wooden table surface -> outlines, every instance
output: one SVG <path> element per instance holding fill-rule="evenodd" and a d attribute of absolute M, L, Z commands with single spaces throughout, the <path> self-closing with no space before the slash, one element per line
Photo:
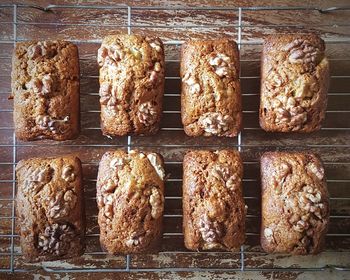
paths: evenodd
<path fill-rule="evenodd" d="M 127 148 L 128 137 L 109 139 L 101 135 L 99 122 L 98 71 L 96 61 L 96 53 L 102 38 L 107 34 L 127 32 L 128 10 L 124 8 L 104 9 L 55 7 L 50 12 L 18 5 L 15 16 L 13 6 L 0 8 L 0 269 L 27 269 L 28 272 L 0 273 L 0 279 L 58 279 L 62 277 L 66 279 L 181 279 L 185 277 L 195 279 L 245 278 L 252 279 L 336 279 L 350 279 L 350 273 L 329 268 L 322 271 L 311 271 L 325 266 L 350 267 L 350 69 L 350 10 L 344 10 L 325 13 L 315 10 L 241 10 L 241 30 L 239 26 L 239 12 L 235 9 L 186 10 L 179 7 L 213 7 L 294 6 L 327 8 L 335 6 L 342 7 L 349 5 L 349 1 L 289 1 L 267 1 L 138 1 L 125 1 L 131 8 L 131 33 L 139 33 L 159 36 L 166 44 L 166 83 L 162 129 L 157 135 L 150 137 L 131 137 L 131 148 L 159 151 L 164 157 L 170 178 L 166 185 L 165 230 L 161 252 L 153 255 L 132 255 L 130 263 L 130 269 L 163 269 L 163 271 L 103 272 L 91 272 L 95 269 L 125 268 L 126 260 L 124 256 L 109 256 L 102 252 L 98 240 L 97 209 L 95 201 L 95 184 L 98 161 L 105 151 L 117 148 Z M 21 159 L 35 156 L 67 154 L 73 153 L 79 156 L 83 162 L 87 226 L 87 251 L 83 256 L 72 260 L 31 265 L 24 262 L 20 253 L 17 224 L 11 219 L 13 212 L 13 166 Z M 324 161 L 331 198 L 331 219 L 325 252 L 316 256 L 293 257 L 285 255 L 269 255 L 262 252 L 259 243 L 260 198 L 259 157 L 262 152 L 271 150 L 307 150 L 319 153 Z M 79 46 L 81 73 L 81 110 L 82 132 L 78 139 L 59 143 L 50 141 L 23 142 L 13 139 L 12 101 L 7 99 L 10 91 L 11 53 L 15 41 L 30 39 L 65 39 L 75 42 Z M 326 41 L 327 53 L 331 63 L 331 81 L 326 119 L 322 131 L 310 134 L 280 134 L 263 132 L 258 126 L 259 78 L 261 40 L 264 35 L 276 32 L 290 32 L 296 30 L 311 30 L 319 33 Z M 181 197 L 182 161 L 184 152 L 190 149 L 217 149 L 224 148 L 241 148 L 244 164 L 244 191 L 246 203 L 249 207 L 247 221 L 247 239 L 244 250 L 244 271 L 211 271 L 210 268 L 233 269 L 239 270 L 242 266 L 240 253 L 211 252 L 191 253 L 183 247 Z M 237 138 L 191 138 L 184 135 L 180 120 L 179 49 L 182 41 L 192 38 L 215 38 L 227 36 L 241 42 L 241 81 L 243 94 L 244 128 L 241 134 L 241 141 Z M 75 1 L 87 5 L 116 5 L 116 1 Z M 163 6 L 177 8 L 173 10 L 140 9 L 136 7 Z M 48 1 L 22 1 L 21 3 L 48 6 Z M 187 271 L 177 272 L 173 268 L 185 268 L 192 270 L 199 267 L 209 269 L 201 271 Z M 55 272 L 61 270 L 87 269 L 87 272 Z M 294 268 L 295 271 L 271 271 L 275 268 Z M 72 3 L 64 0 L 51 3 L 61 5 Z M 11 264 L 12 238 L 14 257 Z M 15 224 L 12 235 L 12 220 Z M 18 21 L 15 29 L 13 21 Z"/>

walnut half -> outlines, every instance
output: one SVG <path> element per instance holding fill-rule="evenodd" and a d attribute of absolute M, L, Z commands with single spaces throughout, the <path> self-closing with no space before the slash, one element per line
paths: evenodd
<path fill-rule="evenodd" d="M 77 201 L 77 197 L 75 193 L 71 190 L 67 190 L 66 192 L 60 191 L 62 192 L 57 193 L 55 197 L 51 199 L 48 205 L 48 216 L 53 219 L 58 219 L 64 217 L 65 217 L 70 214 L 73 209 L 75 208 Z"/>
<path fill-rule="evenodd" d="M 153 125 L 157 120 L 157 111 L 155 107 L 152 103 L 153 102 L 145 102 L 140 105 L 138 109 L 137 115 L 140 122 L 147 126 Z"/>
<path fill-rule="evenodd" d="M 300 39 L 295 39 L 295 40 L 287 45 L 284 49 L 285 51 L 289 52 L 289 56 L 288 58 L 291 63 L 302 63 L 314 65 L 317 63 L 317 59 L 320 54 L 320 50 L 309 42 L 308 40 Z"/>
<path fill-rule="evenodd" d="M 203 215 L 199 220 L 198 226 L 203 240 L 204 241 L 208 243 L 212 243 L 216 242 L 218 238 L 222 237 L 222 232 L 220 224 L 216 221 L 211 221 L 208 216 L 209 215 Z"/>

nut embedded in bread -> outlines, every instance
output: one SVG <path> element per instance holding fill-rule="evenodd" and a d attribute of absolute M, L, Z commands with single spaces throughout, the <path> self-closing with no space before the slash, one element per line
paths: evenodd
<path fill-rule="evenodd" d="M 181 115 L 185 133 L 190 136 L 209 136 L 213 135 L 220 136 L 233 137 L 237 135 L 241 128 L 242 117 L 240 84 L 239 77 L 239 55 L 237 46 L 235 42 L 227 39 L 219 39 L 217 40 L 191 41 L 187 42 L 182 46 L 181 55 L 181 69 L 180 69 L 182 81 L 181 104 Z"/>
<path fill-rule="evenodd" d="M 275 34 L 267 37 L 264 42 L 262 58 L 261 81 L 260 114 L 260 125 L 265 131 L 288 132 L 292 131 L 301 132 L 311 132 L 320 129 L 323 118 L 324 120 L 327 103 L 327 95 L 329 84 L 329 64 L 325 54 L 325 45 L 323 40 L 314 34 Z"/>
<path fill-rule="evenodd" d="M 162 231 L 162 221 L 164 206 L 164 183 L 165 175 L 162 157 L 156 153 L 141 152 L 133 150 L 128 153 L 121 150 L 110 152 L 104 154 L 99 165 L 97 185 L 97 202 L 99 210 L 98 221 L 100 228 L 100 240 L 102 248 L 112 254 L 124 254 L 144 252 L 150 252 L 154 250 L 158 247 L 161 237 Z"/>
<path fill-rule="evenodd" d="M 25 259 L 30 262 L 47 261 L 71 258 L 81 255 L 84 250 L 85 221 L 84 216 L 82 180 L 81 164 L 79 158 L 72 156 L 66 156 L 55 158 L 34 158 L 26 160 L 21 160 L 18 164 L 16 170 L 16 174 L 18 190 L 16 200 L 16 208 L 18 220 L 18 224 L 20 227 L 20 241 L 23 254 Z"/>
<path fill-rule="evenodd" d="M 239 153 L 232 150 L 223 150 L 214 152 L 210 151 L 193 151 L 187 153 L 184 158 L 183 173 L 183 221 L 184 239 L 186 248 L 190 250 L 202 250 L 221 249 L 231 251 L 238 250 L 245 240 L 245 221 L 246 211 L 242 191 L 242 187 L 243 165 Z"/>
<path fill-rule="evenodd" d="M 65 140 L 72 139 L 78 136 L 80 127 L 79 112 L 79 72 L 78 49 L 74 44 L 64 41 L 33 41 L 17 43 L 13 54 L 12 65 L 12 92 L 11 97 L 14 98 L 14 120 L 16 137 L 22 140 L 51 139 L 60 141 Z"/>
<path fill-rule="evenodd" d="M 162 104 L 164 89 L 164 49 L 163 44 L 159 38 L 147 37 L 136 35 L 119 34 L 105 37 L 98 51 L 98 63 L 100 67 L 100 74 L 99 78 L 100 84 L 101 126 L 103 134 L 109 136 L 121 136 L 129 134 L 145 135 L 154 134 L 158 131 L 162 112 Z"/>
<path fill-rule="evenodd" d="M 320 160 L 315 154 L 307 153 L 267 152 L 261 158 L 262 202 L 261 244 L 263 249 L 269 253 L 316 254 L 322 250 L 329 222 L 329 195 L 327 189 L 325 178 L 324 169 Z"/>

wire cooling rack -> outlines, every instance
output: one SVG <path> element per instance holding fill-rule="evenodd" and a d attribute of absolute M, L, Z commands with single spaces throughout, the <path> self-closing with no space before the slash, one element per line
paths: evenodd
<path fill-rule="evenodd" d="M 130 255 L 115 257 L 108 256 L 97 246 L 93 246 L 76 262 L 67 261 L 29 265 L 22 261 L 18 241 L 18 227 L 15 215 L 15 195 L 16 191 L 15 168 L 17 162 L 35 149 L 45 153 L 54 149 L 72 150 L 89 148 L 104 149 L 122 147 L 126 149 L 148 147 L 159 149 L 165 153 L 167 149 L 180 150 L 180 155 L 187 149 L 194 147 L 206 147 L 213 148 L 234 147 L 243 153 L 249 154 L 250 150 L 260 146 L 260 143 L 250 144 L 243 141 L 245 132 L 260 131 L 257 125 L 249 121 L 244 126 L 244 130 L 234 139 L 219 140 L 207 139 L 176 141 L 166 140 L 159 142 L 154 138 L 122 137 L 118 141 L 108 140 L 99 135 L 94 141 L 82 140 L 54 143 L 48 141 L 38 142 L 17 142 L 13 132 L 12 107 L 3 102 L 0 105 L 0 145 L 1 149 L 0 166 L 2 175 L 0 181 L 2 189 L 0 199 L 0 220 L 3 225 L 0 229 L 0 272 L 25 272 L 40 268 L 50 272 L 153 272 L 170 271 L 174 272 L 213 271 L 322 271 L 327 269 L 342 270 L 349 270 L 350 234 L 347 221 L 350 217 L 349 205 L 350 194 L 346 197 L 331 195 L 331 199 L 336 205 L 338 211 L 330 216 L 337 226 L 326 236 L 331 238 L 332 245 L 318 258 L 309 256 L 298 261 L 287 255 L 285 263 L 277 264 L 259 249 L 256 241 L 259 236 L 258 230 L 247 229 L 247 243 L 236 253 L 212 252 L 190 252 L 181 247 L 164 246 L 158 256 L 153 255 L 151 265 L 147 257 Z M 315 12 L 321 14 L 329 14 L 349 11 L 350 7 L 333 7 L 325 9 L 305 7 L 135 7 L 123 5 L 114 6 L 70 5 L 50 5 L 46 7 L 17 4 L 1 4 L 0 9 L 0 24 L 4 31 L 0 36 L 0 49 L 33 38 L 24 32 L 18 33 L 19 27 L 27 26 L 27 32 L 35 32 L 41 28 L 57 28 L 70 26 L 96 28 L 97 34 L 99 28 L 120 28 L 129 33 L 152 29 L 167 31 L 177 29 L 186 32 L 193 30 L 213 30 L 222 28 L 224 24 L 220 22 L 214 22 L 199 24 L 175 23 L 170 25 L 166 22 L 155 24 L 147 23 L 147 19 L 133 23 L 133 15 L 153 11 L 165 13 L 199 12 L 204 14 L 208 12 L 226 12 L 233 20 L 227 26 L 234 29 L 235 39 L 240 49 L 244 46 L 260 48 L 262 40 L 259 36 L 247 39 L 243 35 L 244 30 L 254 27 L 243 22 L 244 15 L 267 11 L 278 13 L 295 13 L 296 18 L 300 12 Z M 88 137 L 99 133 L 100 129 L 99 125 L 88 120 L 99 115 L 98 92 L 92 85 L 92 90 L 84 90 L 81 113 L 87 115 L 82 127 L 82 134 Z M 117 11 L 122 13 L 122 23 L 109 23 L 104 21 L 92 20 L 85 22 L 70 22 L 59 17 L 66 11 L 73 12 L 83 10 L 105 12 Z M 350 112 L 345 109 L 330 108 L 326 114 L 340 114 L 339 121 L 325 125 L 321 131 L 330 137 L 338 137 L 347 136 L 350 130 L 349 122 Z M 164 118 L 169 120 L 162 123 L 159 139 L 168 133 L 185 139 L 179 119 L 180 111 L 179 106 L 165 106 Z M 324 164 L 335 174 L 327 182 L 338 188 L 349 187 L 350 177 L 341 177 L 346 174 L 350 166 L 349 158 L 335 161 L 331 159 Z M 166 211 L 164 217 L 166 222 L 174 225 L 165 227 L 164 242 L 171 245 L 177 237 L 182 243 L 181 222 L 181 211 Z M 332 154 L 333 149 L 349 148 L 349 143 L 342 143 L 320 140 L 315 143 L 309 142 L 303 143 L 304 138 L 297 138 L 298 149 L 314 148 L 318 151 Z M 94 190 L 96 170 L 98 159 L 91 156 L 83 161 L 84 173 L 90 174 L 88 170 L 93 169 L 92 176 L 84 179 L 85 184 L 92 188 L 86 194 L 88 203 L 95 203 Z M 167 170 L 173 170 L 167 184 L 176 184 L 181 189 L 181 157 L 165 156 Z M 257 156 L 244 156 L 244 164 L 249 173 L 243 179 L 244 185 L 253 183 L 257 189 L 259 182 L 255 171 L 259 164 Z M 171 90 L 173 81 L 180 83 L 178 74 L 172 75 L 168 73 L 165 81 L 171 84 L 164 93 L 169 105 L 173 99 L 180 99 L 180 94 Z M 101 38 L 87 36 L 86 38 L 67 38 L 80 47 L 84 44 L 94 45 L 95 50 L 101 42 Z M 350 46 L 350 38 L 346 33 L 342 36 L 330 36 L 326 40 L 327 46 L 338 45 Z M 87 214 L 87 219 L 92 218 L 92 224 L 88 224 L 87 239 L 91 238 L 98 242 L 98 228 L 96 232 L 96 213 Z M 9 94 L 10 71 L 0 68 L 5 74 L 1 75 L 0 92 L 2 96 Z M 171 37 L 163 39 L 166 49 L 177 50 L 185 40 Z M 43 21 L 38 22 L 18 16 L 21 9 L 38 13 L 43 17 Z M 166 207 L 175 201 L 180 204 L 173 207 L 181 210 L 181 194 L 170 192 L 166 197 Z M 330 96 L 343 98 L 349 105 L 350 89 L 339 92 L 330 92 Z M 329 23 L 325 24 L 319 23 L 314 28 L 321 27 L 348 28 L 349 24 Z M 248 192 L 244 199 L 253 205 L 259 202 L 259 195 Z M 248 212 L 248 224 L 258 223 L 259 211 Z M 304 27 L 297 22 L 289 22 L 277 26 L 286 29 L 295 28 L 300 29 Z M 333 74 L 331 79 L 346 79 L 350 77 L 349 67 L 345 65 L 347 72 Z M 269 147 L 285 149 L 288 145 L 282 136 L 281 142 L 273 142 Z M 241 74 L 241 80 L 248 84 L 251 79 L 259 79 L 258 75 Z M 243 111 L 245 118 L 257 117 L 257 108 Z M 246 93 L 243 87 L 243 99 L 253 98 L 257 103 L 258 93 Z M 94 98 L 97 107 L 92 109 L 84 103 L 87 97 Z M 82 55 L 80 59 L 81 63 L 90 63 L 96 68 L 93 58 Z M 245 57 L 240 60 L 246 64 L 260 62 L 258 57 L 250 58 Z M 83 71 L 81 79 L 98 79 L 98 74 L 87 74 Z M 166 64 L 179 65 L 179 58 L 166 58 Z M 10 60 L 9 52 L 1 51 L 0 61 Z M 258 28 L 274 29 L 277 24 L 265 24 Z M 180 262 L 172 259 L 175 255 L 184 260 Z M 340 240 L 340 245 L 334 245 L 333 238 Z M 161 258 L 171 258 L 170 262 L 166 262 Z M 342 61 L 334 55 L 333 61 Z M 258 149 L 252 152 L 258 154 L 262 151 Z M 46 15 L 50 15 L 50 20 L 46 20 Z M 329 258 L 323 262 L 319 258 Z M 343 166 L 345 171 L 338 173 Z M 337 223 L 338 219 L 345 222 Z M 345 231 L 340 229 L 344 225 Z"/>

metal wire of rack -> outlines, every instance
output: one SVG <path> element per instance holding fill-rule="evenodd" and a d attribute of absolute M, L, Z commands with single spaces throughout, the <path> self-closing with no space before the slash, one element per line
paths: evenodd
<path fill-rule="evenodd" d="M 236 40 L 240 50 L 244 44 L 255 45 L 261 45 L 261 40 L 245 42 L 242 39 L 242 32 L 245 26 L 243 22 L 243 14 L 247 11 L 316 11 L 320 13 L 331 13 L 335 11 L 348 11 L 350 7 L 333 7 L 326 9 L 303 7 L 190 7 L 141 7 L 124 5 L 108 6 L 78 5 L 50 5 L 45 7 L 21 4 L 1 4 L 0 8 L 12 8 L 14 20 L 6 22 L 0 22 L 0 24 L 12 24 L 13 30 L 13 40 L 0 38 L 0 45 L 19 42 L 26 40 L 17 36 L 17 28 L 19 24 L 38 25 L 52 25 L 56 26 L 72 24 L 86 26 L 93 26 L 126 27 L 128 34 L 132 33 L 133 28 L 183 28 L 184 30 L 194 28 L 215 28 L 221 26 L 216 24 L 202 25 L 165 25 L 153 26 L 145 24 L 132 24 L 132 12 L 145 10 L 200 11 L 229 11 L 238 15 L 238 23 L 231 26 L 238 29 Z M 239 265 L 234 268 L 202 267 L 164 267 L 141 268 L 131 266 L 132 255 L 125 256 L 125 265 L 120 267 L 86 268 L 64 268 L 47 266 L 44 262 L 41 267 L 48 272 L 147 272 L 163 272 L 170 271 L 175 272 L 216 271 L 322 271 L 329 269 L 350 271 L 349 267 L 340 266 L 300 267 L 253 267 L 245 267 L 246 253 L 244 245 L 239 250 Z M 90 23 L 69 23 L 47 22 L 43 23 L 35 22 L 18 22 L 17 11 L 21 8 L 29 8 L 40 10 L 44 13 L 54 13 L 58 9 L 87 9 L 106 10 L 121 9 L 126 11 L 127 15 L 126 23 L 121 25 Z M 10 238 L 10 253 L 0 251 L 0 257 L 10 257 L 9 267 L 0 268 L 0 272 L 26 272 L 31 269 L 18 267 L 15 262 L 15 258 L 22 255 L 15 250 L 15 238 L 19 238 L 16 232 L 15 199 L 16 187 L 15 168 L 18 157 L 18 147 L 36 147 L 35 143 L 18 143 L 13 132 L 12 143 L 0 143 L 1 150 L 6 147 L 12 149 L 12 162 L 0 162 L 0 166 L 12 166 L 12 179 L 2 179 L 0 183 L 10 183 L 12 187 L 10 198 L 0 198 L 0 203 L 5 200 L 10 201 L 11 205 L 10 216 L 1 216 L 0 220 L 11 219 L 11 234 L 0 234 L 0 238 Z M 86 144 L 86 146 L 109 147 L 125 147 L 128 151 L 135 146 L 132 141 L 132 137 L 128 135 L 124 144 Z M 350 36 L 339 40 L 327 40 L 326 44 L 350 44 Z M 237 137 L 236 143 L 231 145 L 241 151 L 244 145 L 242 132 Z M 180 40 L 167 40 L 164 45 L 171 46 L 179 46 L 184 42 Z M 76 43 L 87 43 L 100 44 L 102 40 L 70 40 Z M 349 127 L 326 127 L 322 130 L 334 130 L 349 131 Z M 183 127 L 161 127 L 162 131 L 181 131 Z M 329 182 L 341 182 L 350 183 L 349 179 L 330 179 Z M 14 131 L 12 126 L 1 126 L 0 131 Z M 163 114 L 179 114 L 180 110 L 165 110 Z M 182 165 L 181 161 L 166 161 L 166 165 Z M 328 235 L 349 237 L 350 233 L 332 233 Z M 181 233 L 165 232 L 163 236 L 181 236 Z M 83 127 L 83 130 L 100 130 L 97 126 Z M 244 178 L 242 182 L 259 182 L 254 178 Z M 192 254 L 191 252 L 176 250 L 167 253 L 177 253 Z M 13 110 L 0 108 L 0 112 L 11 114 Z M 170 178 L 169 182 L 181 182 L 183 178 Z M 181 218 L 182 214 L 169 214 L 164 217 L 172 217 Z M 85 146 L 81 144 L 65 144 L 61 144 L 68 147 Z M 165 93 L 165 96 L 180 97 L 178 93 Z M 104 255 L 104 252 L 95 251 L 86 254 L 97 255 Z M 86 110 L 81 113 L 99 113 L 99 110 Z M 161 145 L 165 147 L 188 147 L 184 145 Z M 96 166 L 98 162 L 90 161 L 82 164 Z M 245 127 L 244 130 L 258 130 L 258 127 Z M 99 76 L 85 75 L 85 78 L 97 79 Z M 166 80 L 179 79 L 179 77 L 166 76 Z M 259 164 L 253 160 L 244 164 L 253 165 Z M 174 196 L 165 198 L 181 200 L 181 197 Z M 253 114 L 257 111 L 242 111 L 246 114 Z M 96 92 L 84 93 L 93 96 L 98 96 Z M 350 112 L 337 110 L 328 113 Z M 258 235 L 258 233 L 247 232 L 247 235 Z M 91 233 L 86 236 L 98 236 L 98 234 Z M 340 218 L 350 218 L 350 216 L 341 215 Z M 94 183 L 96 179 L 85 180 Z M 254 197 L 245 197 L 245 199 L 257 199 Z M 258 215 L 250 215 L 250 216 L 258 219 Z M 1 56 L 0 58 L 10 58 L 10 56 Z M 343 162 L 339 164 L 350 164 L 350 162 Z M 333 161 L 325 164 L 335 164 Z M 334 201 L 340 198 L 332 197 Z M 338 144 L 331 144 L 332 148 Z M 170 60 L 175 63 L 179 60 Z M 338 216 L 334 215 L 330 217 L 337 218 Z M 8 92 L 0 92 L 2 95 Z M 338 145 L 347 147 L 350 145 Z"/>

